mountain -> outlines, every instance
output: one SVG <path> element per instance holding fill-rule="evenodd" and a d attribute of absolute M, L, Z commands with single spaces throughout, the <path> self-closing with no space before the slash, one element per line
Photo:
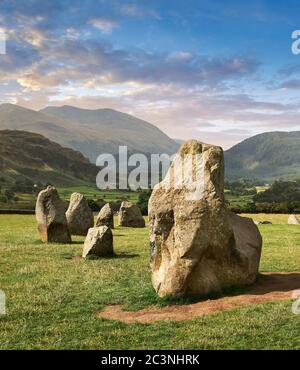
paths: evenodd
<path fill-rule="evenodd" d="M 65 148 L 56 143 L 49 140 L 41 135 L 29 132 L 18 130 L 0 130 L 0 170 L 1 178 L 3 178 L 8 182 L 13 182 L 16 180 L 29 179 L 34 182 L 51 183 L 57 186 L 86 185 L 95 184 L 95 179 L 99 169 L 79 152 L 69 148 Z"/>
<path fill-rule="evenodd" d="M 182 145 L 185 141 L 186 140 L 178 139 L 174 138 L 173 140 L 179 145 Z"/>
<path fill-rule="evenodd" d="M 178 151 L 179 141 L 171 139 L 155 126 L 147 122 L 126 114 L 110 109 L 99 109 L 93 110 L 76 108 L 71 106 L 53 107 L 48 107 L 40 111 L 36 111 L 10 104 L 1 104 L 0 109 L 0 130 L 9 129 L 26 131 L 40 134 L 64 147 L 71 148 L 80 152 L 91 161 L 94 162 L 99 154 L 107 153 L 118 154 L 118 146 L 127 145 L 129 153 L 165 153 L 172 154 Z M 245 140 L 225 152 L 225 175 L 227 180 L 232 180 L 240 178 L 255 178 L 270 181 L 280 178 L 289 179 L 300 178 L 300 131 L 298 132 L 271 132 L 260 134 Z"/>
<path fill-rule="evenodd" d="M 54 107 L 48 107 L 38 112 L 15 105 L 9 104 L 2 104 L 0 107 L 0 129 L 15 129 L 38 133 L 66 147 L 72 148 L 81 152 L 94 163 L 99 154 L 107 153 L 116 154 L 120 145 L 127 145 L 129 153 L 135 152 L 140 153 L 165 153 L 172 154 L 176 152 L 178 148 L 178 144 L 161 131 L 156 126 L 127 114 L 110 109 L 99 109 L 95 110 L 81 109 L 70 106 Z"/>
<path fill-rule="evenodd" d="M 167 153 L 172 154 L 176 152 L 179 145 L 170 138 L 155 126 L 147 122 L 124 113 L 111 109 L 95 109 L 97 110 L 82 109 L 70 106 L 63 106 L 61 107 L 48 107 L 40 111 L 48 115 L 71 122 L 78 122 L 82 131 L 88 139 L 76 141 L 73 139 L 72 146 L 84 153 L 93 161 L 102 153 L 118 153 L 118 147 L 125 144 L 128 148 L 128 152 L 153 153 Z"/>
<path fill-rule="evenodd" d="M 300 178 L 300 131 L 294 132 L 270 132 L 257 135 L 243 141 L 225 152 L 225 173 L 226 179 L 231 180 L 241 178 L 256 178 L 270 181 L 281 178 L 288 179 Z"/>

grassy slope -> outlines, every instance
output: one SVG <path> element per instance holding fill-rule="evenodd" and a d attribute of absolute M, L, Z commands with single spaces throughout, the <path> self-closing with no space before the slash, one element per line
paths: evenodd
<path fill-rule="evenodd" d="M 299 160 L 300 158 L 300 131 L 293 132 L 269 132 L 257 135 L 243 141 L 234 146 L 225 152 L 225 174 L 227 179 L 244 178 L 254 178 L 263 179 L 267 181 L 272 181 L 279 178 L 290 179 L 294 179 L 299 178 L 300 174 Z"/>
<path fill-rule="evenodd" d="M 96 166 L 90 163 L 80 152 L 65 148 L 41 135 L 29 132 L 17 130 L 0 130 L 0 164 L 1 178 L 6 179 L 5 183 L 1 183 L 1 185 L 6 185 L 13 182 L 17 179 L 28 179 L 34 182 L 51 183 L 56 186 L 71 186 L 72 184 L 89 185 L 95 182 L 96 176 L 99 170 Z"/>
<path fill-rule="evenodd" d="M 151 304 L 164 304 L 164 301 L 157 298 L 151 286 L 150 279 L 147 229 L 116 228 L 114 232 L 116 252 L 126 252 L 130 255 L 126 258 L 113 258 L 83 261 L 74 260 L 70 258 L 81 253 L 83 238 L 75 238 L 76 243 L 69 245 L 44 245 L 39 243 L 34 216 L 0 216 L 0 288 L 5 290 L 7 296 L 8 316 L 0 320 L 0 348 L 19 349 L 23 348 L 86 349 L 131 349 L 135 348 L 160 349 L 183 348 L 187 349 L 250 348 L 300 348 L 299 326 L 300 317 L 291 313 L 291 302 L 278 302 L 245 307 L 185 322 L 159 322 L 152 324 L 127 324 L 95 318 L 94 312 L 108 304 L 123 303 L 131 310 Z M 299 226 L 280 224 L 287 222 L 284 215 L 276 216 L 268 215 L 268 219 L 277 223 L 273 225 L 261 225 L 260 229 L 264 238 L 264 245 L 261 266 L 261 271 L 300 271 L 300 230 Z M 253 217 L 265 218 L 264 214 Z"/>

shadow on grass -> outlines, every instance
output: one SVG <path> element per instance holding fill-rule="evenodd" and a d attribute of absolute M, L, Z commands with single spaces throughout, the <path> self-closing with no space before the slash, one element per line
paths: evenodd
<path fill-rule="evenodd" d="M 119 252 L 117 253 L 112 254 L 114 255 L 101 256 L 91 255 L 86 257 L 86 260 L 93 260 L 110 259 L 120 259 L 125 258 L 123 259 L 130 258 L 135 258 L 141 256 L 138 254 L 123 252 Z"/>
<path fill-rule="evenodd" d="M 80 255 L 74 255 L 71 253 L 63 253 L 62 256 L 65 259 L 70 260 L 74 260 L 98 261 L 103 260 L 118 259 L 122 259 L 139 257 L 141 255 L 137 254 L 132 254 L 124 252 L 120 252 L 112 255 L 105 256 L 101 256 L 91 255 L 84 258 Z"/>
<path fill-rule="evenodd" d="M 143 295 L 139 295 L 139 300 L 133 300 L 124 305 L 123 310 L 128 311 L 137 311 L 147 307 L 155 305 L 160 307 L 180 305 L 188 305 L 190 304 L 208 300 L 209 299 L 211 300 L 218 299 L 224 296 L 236 295 L 241 294 L 246 287 L 241 287 L 238 289 L 229 289 L 225 291 L 212 293 L 208 295 L 198 295 L 192 294 L 184 296 L 174 297 L 173 296 L 159 297 L 153 288 L 150 288 L 146 293 L 145 291 Z"/>
<path fill-rule="evenodd" d="M 84 243 L 84 241 L 73 241 L 70 243 L 65 243 L 49 242 L 45 242 L 39 239 L 37 239 L 33 241 L 32 244 L 37 245 L 53 245 L 57 246 L 61 245 L 61 246 L 78 245 L 83 245 Z"/>
<path fill-rule="evenodd" d="M 37 245 L 38 245 L 47 244 L 39 239 L 37 239 L 33 241 L 32 244 Z"/>
<path fill-rule="evenodd" d="M 208 300 L 214 300 L 226 297 L 231 297 L 245 294 L 250 295 L 262 295 L 275 292 L 286 292 L 300 288 L 300 273 L 296 272 L 291 273 L 281 273 L 259 274 L 255 283 L 251 285 L 238 285 L 224 289 L 220 292 L 216 292 L 206 295 L 189 295 L 178 297 L 167 296 L 162 298 L 157 295 L 155 291 L 151 286 L 144 291 L 142 295 L 139 295 L 139 299 L 131 300 L 122 308 L 126 311 L 136 311 L 144 308 L 148 306 L 155 305 L 161 307 L 176 305 L 186 305 Z"/>

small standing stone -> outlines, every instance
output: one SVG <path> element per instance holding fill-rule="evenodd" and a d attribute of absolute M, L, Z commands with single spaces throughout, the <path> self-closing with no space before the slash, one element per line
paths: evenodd
<path fill-rule="evenodd" d="M 300 224 L 300 223 L 297 217 L 295 217 L 297 216 L 293 214 L 289 216 L 288 220 L 288 224 Z"/>
<path fill-rule="evenodd" d="M 82 194 L 78 193 L 74 193 L 71 195 L 69 207 L 66 213 L 66 216 L 70 233 L 73 235 L 81 235 L 86 236 L 89 229 L 94 226 L 94 219 L 92 210 L 90 208 L 86 199 Z"/>
<path fill-rule="evenodd" d="M 42 241 L 46 242 L 65 243 L 71 243 L 71 237 L 69 232 L 66 218 L 65 213 L 65 206 L 64 202 L 60 199 L 56 188 L 52 186 L 48 186 L 46 189 L 41 191 L 38 196 L 36 204 L 36 217 L 38 225 L 38 228 Z"/>
<path fill-rule="evenodd" d="M 119 213 L 119 222 L 120 226 L 129 227 L 140 228 L 145 227 L 145 222 L 141 212 L 138 206 L 127 201 L 123 201 L 121 205 Z"/>
<path fill-rule="evenodd" d="M 98 227 L 90 228 L 86 237 L 83 249 L 83 253 L 82 255 L 84 259 L 88 255 L 95 255 L 100 257 L 105 256 L 113 255 L 113 235 L 110 229 L 106 226 L 102 226 Z"/>
<path fill-rule="evenodd" d="M 99 226 L 106 226 L 112 229 L 114 228 L 114 217 L 113 210 L 110 204 L 108 203 L 101 208 L 101 209 L 97 217 L 96 224 L 97 228 Z"/>

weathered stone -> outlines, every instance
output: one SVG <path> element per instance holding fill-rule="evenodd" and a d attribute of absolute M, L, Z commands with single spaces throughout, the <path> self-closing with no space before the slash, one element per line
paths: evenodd
<path fill-rule="evenodd" d="M 120 226 L 128 227 L 132 227 L 136 228 L 145 227 L 145 222 L 141 212 L 138 206 L 130 202 L 124 201 L 121 205 L 119 212 L 119 222 Z"/>
<path fill-rule="evenodd" d="M 71 196 L 69 206 L 66 215 L 67 220 L 69 229 L 71 235 L 81 235 L 86 236 L 89 229 L 94 226 L 94 219 L 92 210 L 90 208 L 86 199 L 82 194 L 78 193 L 73 193 Z"/>
<path fill-rule="evenodd" d="M 160 296 L 176 296 L 192 294 L 207 295 L 235 285 L 249 284 L 254 283 L 257 277 L 261 252 L 262 240 L 258 229 L 251 218 L 244 218 L 234 214 L 227 209 L 224 198 L 224 165 L 223 152 L 220 147 L 202 143 L 192 140 L 181 146 L 180 150 L 172 164 L 166 177 L 161 183 L 156 185 L 149 201 L 150 250 L 151 254 L 152 282 L 155 289 Z M 177 164 L 188 163 L 188 158 L 192 158 L 190 167 L 186 166 L 181 177 Z"/>
<path fill-rule="evenodd" d="M 114 215 L 113 210 L 110 204 L 108 203 L 101 208 L 101 209 L 97 217 L 96 222 L 96 226 L 107 226 L 112 229 L 114 228 Z"/>
<path fill-rule="evenodd" d="M 100 257 L 105 256 L 113 255 L 113 235 L 110 228 L 106 226 L 102 226 L 98 227 L 90 228 L 86 237 L 83 249 L 83 253 L 82 255 L 84 259 L 88 255 L 95 255 Z"/>
<path fill-rule="evenodd" d="M 41 191 L 38 196 L 36 204 L 36 217 L 38 225 L 38 229 L 40 234 L 41 239 L 46 242 L 67 243 L 71 243 L 71 237 L 69 232 L 66 218 L 65 213 L 66 208 L 64 203 L 59 197 L 57 190 L 53 186 L 48 186 L 46 189 Z"/>
<path fill-rule="evenodd" d="M 288 224 L 300 224 L 299 220 L 298 219 L 296 216 L 297 215 L 291 214 L 288 219 Z"/>

